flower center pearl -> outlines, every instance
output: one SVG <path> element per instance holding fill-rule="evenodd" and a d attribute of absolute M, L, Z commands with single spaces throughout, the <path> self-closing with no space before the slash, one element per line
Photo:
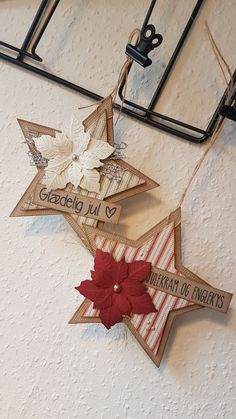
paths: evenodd
<path fill-rule="evenodd" d="M 72 154 L 72 161 L 78 161 L 79 160 L 79 156 L 76 154 Z"/>
<path fill-rule="evenodd" d="M 121 286 L 119 284 L 115 284 L 113 287 L 113 291 L 116 293 L 119 293 L 121 290 Z"/>

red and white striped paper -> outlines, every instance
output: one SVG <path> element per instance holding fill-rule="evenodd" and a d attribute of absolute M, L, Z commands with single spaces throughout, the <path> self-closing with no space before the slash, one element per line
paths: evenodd
<path fill-rule="evenodd" d="M 152 266 L 174 273 L 178 273 L 175 268 L 174 236 L 175 232 L 174 223 L 170 223 L 160 232 L 155 234 L 145 243 L 141 247 L 135 248 L 129 245 L 97 235 L 93 238 L 97 248 L 107 252 L 111 253 L 115 260 L 118 261 L 124 256 L 127 263 L 136 260 L 144 260 L 152 263 Z M 160 291 L 148 288 L 148 291 L 158 311 L 157 313 L 151 313 L 147 315 L 133 314 L 130 320 L 135 330 L 142 338 L 146 344 L 155 355 L 158 351 L 167 317 L 171 310 L 176 310 L 194 304 L 185 300 Z M 85 307 L 84 311 L 79 314 L 83 317 L 98 317 L 100 311 L 93 309 L 93 302 L 89 306 Z"/>

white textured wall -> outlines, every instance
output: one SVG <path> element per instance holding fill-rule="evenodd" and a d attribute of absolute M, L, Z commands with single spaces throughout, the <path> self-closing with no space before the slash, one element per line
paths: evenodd
<path fill-rule="evenodd" d="M 90 102 L 85 98 L 0 61 L 0 176 L 1 195 L 0 206 L 1 243 L 0 316 L 0 419 L 36 418 L 41 419 L 98 419 L 221 418 L 232 419 L 236 417 L 235 380 L 236 339 L 235 334 L 236 310 L 235 298 L 227 316 L 204 310 L 187 314 L 175 322 L 161 367 L 157 369 L 130 334 L 126 336 L 122 324 L 106 332 L 102 326 L 90 325 L 67 326 L 67 322 L 82 300 L 73 288 L 87 275 L 93 260 L 62 217 L 9 219 L 9 214 L 34 175 L 34 168 L 30 167 L 21 133 L 16 121 L 17 117 L 59 128 L 63 120 L 69 117 L 72 110 Z M 143 14 L 149 2 L 142 0 L 80 1 L 62 0 L 39 51 L 45 57 L 49 54 L 44 66 L 104 95 L 111 90 L 124 57 L 123 50 L 131 28 L 141 25 Z M 236 123 L 227 122 L 224 131 L 200 171 L 183 206 L 183 260 L 186 265 L 213 285 L 231 291 L 235 291 L 236 247 L 235 191 L 236 179 Z M 157 190 L 124 203 L 121 232 L 136 237 L 147 230 L 175 207 L 197 160 L 203 152 L 205 146 L 196 146 L 172 137 L 129 118 L 122 117 L 116 135 L 129 144 L 127 154 L 129 162 L 162 184 Z M 204 127 L 225 86 L 211 50 L 202 23 L 177 65 L 175 74 L 157 109 Z M 158 77 L 194 1 L 161 0 L 154 21 L 165 38 L 162 47 L 155 54 L 155 64 L 144 71 L 136 66 L 130 78 L 129 93 L 145 103 L 153 90 L 153 77 Z M 236 62 L 235 35 L 236 1 L 207 0 L 208 19 L 219 45 L 232 67 Z M 0 2 L 0 39 L 19 43 L 39 1 L 11 0 Z"/>

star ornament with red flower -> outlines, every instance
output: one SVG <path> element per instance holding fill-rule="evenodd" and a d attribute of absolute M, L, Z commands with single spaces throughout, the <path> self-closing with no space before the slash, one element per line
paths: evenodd
<path fill-rule="evenodd" d="M 121 321 L 125 324 L 154 363 L 159 367 L 161 362 L 170 332 L 175 317 L 191 311 L 205 307 L 226 313 L 232 297 L 230 293 L 214 288 L 205 281 L 185 267 L 181 261 L 181 212 L 179 208 L 168 216 L 137 240 L 132 240 L 89 226 L 85 226 L 88 241 L 95 259 L 94 271 L 91 272 L 92 280 L 83 281 L 77 289 L 86 297 L 69 322 L 70 324 L 87 323 L 102 323 L 108 328 Z"/>
<path fill-rule="evenodd" d="M 130 263 L 126 262 L 124 256 L 120 261 L 116 262 L 110 253 L 97 249 L 94 264 L 94 271 L 91 271 L 92 280 L 84 280 L 76 289 L 85 297 L 89 299 L 93 302 L 93 308 L 99 310 L 99 316 L 102 322 L 107 329 L 123 320 L 123 316 L 129 316 L 133 313 L 138 314 L 146 314 L 157 311 L 147 290 L 143 283 L 147 278 L 151 270 L 151 263 L 143 261 L 134 261 Z"/>

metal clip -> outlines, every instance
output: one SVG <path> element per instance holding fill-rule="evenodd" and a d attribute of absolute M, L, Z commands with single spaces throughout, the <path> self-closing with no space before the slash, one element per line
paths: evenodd
<path fill-rule="evenodd" d="M 140 40 L 137 45 L 133 45 L 129 44 L 126 47 L 126 54 L 139 64 L 144 67 L 150 66 L 152 64 L 152 60 L 148 57 L 148 53 L 161 44 L 163 40 L 162 34 L 157 34 L 156 31 L 155 26 L 151 24 L 147 24 L 142 30 L 140 36 Z"/>

